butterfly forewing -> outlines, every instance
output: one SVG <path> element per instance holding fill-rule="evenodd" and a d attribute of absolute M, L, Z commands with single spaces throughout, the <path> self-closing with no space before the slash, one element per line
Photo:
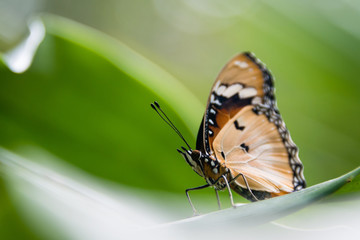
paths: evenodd
<path fill-rule="evenodd" d="M 208 100 L 205 114 L 203 120 L 203 124 L 200 128 L 198 136 L 202 141 L 203 146 L 200 147 L 204 149 L 208 152 L 212 152 L 212 143 L 221 128 L 236 114 L 245 106 L 260 103 L 272 106 L 274 103 L 272 78 L 268 71 L 256 62 L 256 58 L 249 53 L 244 53 L 236 56 L 228 62 L 221 71 L 213 86 Z"/>
<path fill-rule="evenodd" d="M 269 193 L 273 196 L 280 195 L 305 187 L 305 182 L 302 170 L 302 165 L 298 157 L 298 149 L 292 141 L 276 106 L 272 77 L 262 63 L 249 53 L 243 53 L 235 57 L 222 69 L 213 86 L 208 100 L 207 107 L 198 135 L 197 148 L 209 154 L 230 169 L 231 174 L 234 178 L 240 173 L 244 175 L 251 189 L 256 191 Z M 236 178 L 234 190 L 247 189 L 243 178 Z"/>

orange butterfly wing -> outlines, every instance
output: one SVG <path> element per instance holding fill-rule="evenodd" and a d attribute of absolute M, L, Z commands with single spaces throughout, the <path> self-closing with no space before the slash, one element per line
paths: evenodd
<path fill-rule="evenodd" d="M 298 156 L 298 150 L 291 138 L 276 106 L 272 76 L 259 60 L 249 53 L 244 53 L 236 56 L 222 69 L 213 86 L 208 101 L 202 124 L 199 130 L 196 148 L 215 157 L 221 164 L 230 169 L 232 177 L 236 177 L 240 173 L 245 176 L 251 190 L 269 193 L 273 196 L 280 195 L 305 188 L 305 180 L 303 174 L 303 167 Z M 242 177 L 238 177 L 232 185 L 233 189 L 243 195 L 246 185 Z"/>

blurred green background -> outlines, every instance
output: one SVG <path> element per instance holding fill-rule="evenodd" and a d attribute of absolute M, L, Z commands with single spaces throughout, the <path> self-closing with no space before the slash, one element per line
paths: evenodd
<path fill-rule="evenodd" d="M 251 51 L 267 65 L 274 75 L 278 106 L 295 142 L 300 147 L 300 157 L 305 167 L 305 176 L 310 186 L 340 175 L 359 166 L 360 132 L 359 124 L 360 108 L 360 83 L 358 79 L 360 64 L 360 29 L 356 26 L 360 19 L 360 2 L 355 0 L 329 1 L 321 0 L 303 1 L 273 0 L 269 1 L 207 0 L 196 1 L 140 0 L 131 1 L 117 0 L 0 0 L 0 49 L 4 54 L 18 44 L 28 33 L 27 24 L 33 17 L 42 16 L 47 32 L 44 40 L 40 45 L 31 66 L 25 73 L 19 74 L 10 71 L 3 60 L 0 66 L 0 146 L 24 155 L 22 148 L 30 146 L 39 147 L 97 177 L 135 188 L 151 190 L 157 195 L 163 192 L 173 192 L 187 204 L 184 192 L 186 188 L 202 185 L 204 180 L 197 176 L 175 150 L 184 143 L 156 115 L 149 106 L 150 101 L 158 100 L 191 144 L 195 146 L 195 138 L 209 92 L 218 72 L 231 57 L 240 52 Z M 0 219 L 3 231 L 9 231 L 4 223 L 21 222 L 13 210 L 13 204 L 2 182 L 1 193 Z M 205 190 L 195 194 L 211 202 L 216 202 L 213 191 Z M 94 28 L 97 32 L 80 25 L 75 22 Z M 48 13 L 63 17 L 59 18 Z"/>

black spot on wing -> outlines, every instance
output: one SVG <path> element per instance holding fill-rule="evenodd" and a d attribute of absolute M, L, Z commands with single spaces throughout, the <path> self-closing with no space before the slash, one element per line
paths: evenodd
<path fill-rule="evenodd" d="M 239 130 L 243 131 L 245 127 L 246 126 L 240 126 L 238 122 L 237 121 L 236 119 L 234 122 L 234 124 L 236 129 Z"/>
<path fill-rule="evenodd" d="M 239 146 L 246 152 L 250 151 L 249 150 L 249 147 L 246 145 L 244 144 L 246 143 L 243 143 Z"/>

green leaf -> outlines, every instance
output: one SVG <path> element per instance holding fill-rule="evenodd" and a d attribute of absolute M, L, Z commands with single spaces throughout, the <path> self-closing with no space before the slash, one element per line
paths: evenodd
<path fill-rule="evenodd" d="M 195 112 L 202 108 L 197 99 L 184 88 L 176 79 L 156 65 L 119 42 L 83 25 L 53 16 L 45 16 L 47 35 L 39 47 L 31 67 L 22 74 L 13 73 L 1 61 L 0 69 L 0 145 L 19 153 L 25 146 L 37 146 L 94 175 L 115 182 L 139 188 L 177 192 L 183 192 L 185 184 L 196 184 L 202 180 L 195 175 L 175 150 L 183 142 L 161 120 L 149 106 L 152 101 L 157 100 L 189 141 L 193 143 L 195 133 L 201 118 L 190 121 Z M 11 188 L 0 188 L 1 201 L 0 212 L 7 223 L 1 231 L 1 236 L 8 238 L 12 226 L 21 227 L 18 238 L 30 238 L 32 230 L 25 227 L 14 206 L 13 199 L 7 197 Z M 180 172 L 184 173 L 182 178 L 177 177 Z M 0 179 L 1 185 L 7 184 Z"/>
<path fill-rule="evenodd" d="M 107 239 L 112 239 L 114 235 L 121 235 L 125 232 L 159 222 L 164 220 L 155 214 L 155 207 L 151 203 L 151 196 L 145 194 L 120 185 L 114 185 L 91 176 L 59 160 L 49 154 L 32 148 L 28 150 L 32 152 L 35 161 L 24 158 L 0 148 L 0 165 L 1 179 L 6 185 L 6 190 L 12 203 L 25 223 L 25 229 L 29 228 L 43 239 L 96 239 L 95 235 Z M 25 235 L 27 231 L 21 230 L 19 235 Z M 12 214 L 12 219 L 16 216 Z"/>
<path fill-rule="evenodd" d="M 48 33 L 55 36 L 82 46 L 108 60 L 120 70 L 132 77 L 133 80 L 138 82 L 151 91 L 165 100 L 167 104 L 171 106 L 187 125 L 195 137 L 197 131 L 199 121 L 194 121 L 193 116 L 199 116 L 199 120 L 203 111 L 203 105 L 189 91 L 184 85 L 166 71 L 142 56 L 121 42 L 93 29 L 64 18 L 51 15 L 45 15 L 44 18 Z"/>
<path fill-rule="evenodd" d="M 250 226 L 254 226 L 263 224 L 267 222 L 275 220 L 279 218 L 290 214 L 316 201 L 329 195 L 339 189 L 347 183 L 352 181 L 357 176 L 360 174 L 360 167 L 340 177 L 318 184 L 297 192 L 263 201 L 242 205 L 234 209 L 227 209 L 196 217 L 189 219 L 168 224 L 167 227 L 174 227 L 187 228 L 193 230 L 204 230 L 213 227 L 223 227 L 236 225 L 240 228 L 246 228 Z"/>
<path fill-rule="evenodd" d="M 173 77 L 156 65 L 118 41 L 87 27 L 68 20 L 50 15 L 44 16 L 47 33 L 35 56 L 32 66 L 24 74 L 14 74 L 3 66 L 0 73 L 0 125 L 1 145 L 15 151 L 26 145 L 36 145 L 73 164 L 97 176 L 120 183 L 147 189 L 160 189 L 168 191 L 183 192 L 184 186 L 201 183 L 201 179 L 196 176 L 177 152 L 176 148 L 184 144 L 179 138 L 157 115 L 150 107 L 151 102 L 158 100 L 172 120 L 192 145 L 200 122 L 203 109 L 197 99 Z M 181 173 L 183 178 L 177 177 Z"/>
<path fill-rule="evenodd" d="M 14 203 L 13 199 L 9 195 L 7 187 L 4 181 L 2 174 L 1 173 L 0 186 L 0 195 L 1 193 L 0 202 L 0 236 L 5 239 L 39 239 L 39 237 L 34 233 L 33 229 L 28 226 L 28 224 L 24 223 L 23 218 L 22 218 L 19 210 Z"/>
<path fill-rule="evenodd" d="M 350 194 L 355 193 L 359 194 L 360 192 L 360 177 L 359 175 L 354 178 L 354 179 L 336 192 L 336 194 L 342 194 L 340 195 L 346 194 Z"/>
<path fill-rule="evenodd" d="M 52 238 L 88 239 L 102 236 L 108 239 L 115 239 L 127 237 L 140 238 L 147 236 L 148 238 L 167 239 L 181 234 L 193 239 L 200 235 L 209 238 L 224 236 L 230 236 L 240 233 L 251 236 L 253 231 L 257 231 L 257 227 L 269 222 L 291 214 L 329 195 L 337 190 L 360 174 L 360 167 L 338 178 L 283 196 L 263 201 L 238 206 L 236 209 L 230 208 L 195 217 L 173 222 L 169 222 L 169 214 L 173 214 L 179 209 L 175 203 L 170 209 L 160 201 L 153 201 L 149 194 L 132 191 L 126 188 L 119 186 L 115 188 L 88 175 L 82 173 L 57 159 L 51 159 L 50 155 L 37 154 L 37 162 L 22 158 L 5 150 L 0 149 L 0 169 L 7 184 L 10 194 L 21 214 L 27 221 L 29 225 L 47 239 Z M 267 225 L 272 230 L 276 230 L 278 226 Z M 218 231 L 209 231 L 209 229 L 222 229 Z M 43 227 L 46 222 L 47 228 Z"/>

